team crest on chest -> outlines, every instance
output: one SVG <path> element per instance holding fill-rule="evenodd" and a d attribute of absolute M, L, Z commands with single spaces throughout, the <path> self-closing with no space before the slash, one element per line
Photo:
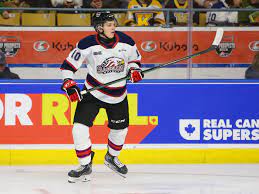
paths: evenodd
<path fill-rule="evenodd" d="M 115 72 L 113 73 L 118 73 L 123 72 L 125 67 L 125 63 L 124 59 L 116 57 L 111 57 L 104 60 L 102 64 L 97 66 L 97 73 L 100 74 L 105 74 Z"/>

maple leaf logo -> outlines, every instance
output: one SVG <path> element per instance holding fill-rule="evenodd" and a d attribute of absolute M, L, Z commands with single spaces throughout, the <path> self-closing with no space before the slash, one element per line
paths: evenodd
<path fill-rule="evenodd" d="M 187 127 L 185 127 L 185 131 L 190 135 L 188 136 L 191 136 L 195 130 L 195 127 L 194 127 L 190 124 L 189 123 Z"/>

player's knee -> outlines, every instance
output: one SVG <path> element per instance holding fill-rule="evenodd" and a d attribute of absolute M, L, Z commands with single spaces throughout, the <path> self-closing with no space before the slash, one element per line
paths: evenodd
<path fill-rule="evenodd" d="M 76 138 L 84 137 L 88 138 L 89 136 L 89 127 L 83 124 L 79 123 L 74 123 L 73 130 L 72 128 L 72 133 L 75 139 Z"/>
<path fill-rule="evenodd" d="M 116 141 L 117 140 L 119 140 L 124 141 L 128 132 L 128 128 L 123 128 L 125 129 L 110 129 L 109 139 L 113 140 L 112 139 Z"/>

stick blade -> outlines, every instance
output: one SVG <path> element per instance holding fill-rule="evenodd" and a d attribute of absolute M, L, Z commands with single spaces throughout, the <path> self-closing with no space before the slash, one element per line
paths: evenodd
<path fill-rule="evenodd" d="M 220 43 L 222 39 L 224 32 L 223 28 L 218 28 L 216 32 L 216 35 L 212 44 L 213 46 L 217 47 Z"/>

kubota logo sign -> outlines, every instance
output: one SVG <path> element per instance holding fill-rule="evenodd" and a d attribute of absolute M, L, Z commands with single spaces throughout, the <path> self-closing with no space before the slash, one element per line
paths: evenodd
<path fill-rule="evenodd" d="M 146 52 L 151 52 L 156 50 L 157 48 L 157 44 L 153 41 L 144 41 L 146 42 L 142 42 L 141 45 L 141 49 Z"/>
<path fill-rule="evenodd" d="M 252 41 L 254 42 L 250 42 L 249 45 L 249 49 L 253 51 L 259 51 L 259 41 Z"/>
<path fill-rule="evenodd" d="M 43 52 L 48 50 L 50 46 L 48 42 L 44 41 L 36 41 L 38 42 L 34 42 L 33 46 L 34 50 L 38 51 L 39 52 Z"/>

